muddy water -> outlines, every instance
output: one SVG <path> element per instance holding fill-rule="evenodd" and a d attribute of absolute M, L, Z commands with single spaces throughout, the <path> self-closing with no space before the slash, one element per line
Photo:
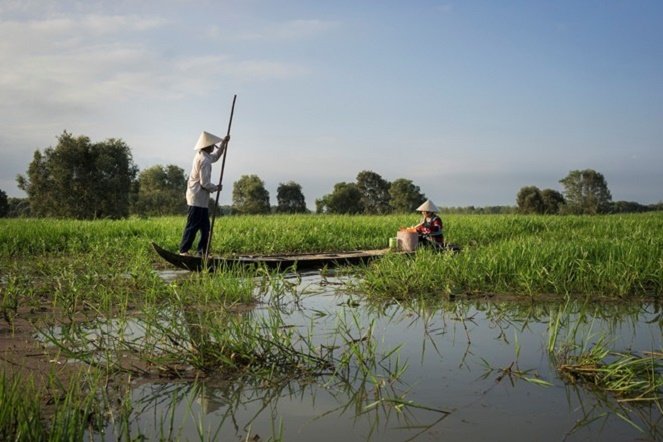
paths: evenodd
<path fill-rule="evenodd" d="M 141 384 L 132 393 L 134 411 L 128 432 L 134 437 L 142 434 L 149 439 L 210 440 L 270 440 L 305 441 L 498 440 L 523 441 L 540 440 L 661 440 L 663 436 L 663 416 L 657 406 L 620 403 L 613 397 L 580 385 L 567 384 L 559 377 L 548 351 L 551 318 L 563 311 L 558 343 L 573 340 L 589 346 L 602 336 L 615 351 L 659 351 L 663 349 L 661 309 L 650 304 L 585 306 L 578 304 L 522 304 L 487 301 L 459 302 L 425 306 L 371 305 L 360 296 L 339 293 L 336 281 L 313 275 L 302 278 L 300 295 L 293 299 L 281 298 L 277 306 L 289 325 L 300 327 L 304 335 L 312 328 L 316 344 L 338 344 L 338 322 L 348 325 L 350 336 L 375 342 L 379 356 L 393 352 L 374 370 L 375 378 L 358 376 L 350 384 L 331 377 L 266 386 L 247 380 L 240 383 L 211 378 L 195 382 Z M 268 302 L 253 312 L 252 316 L 273 314 L 276 307 Z M 107 440 L 116 440 L 121 429 L 108 425 Z M 398 376 L 391 376 L 398 366 L 407 368 Z"/>

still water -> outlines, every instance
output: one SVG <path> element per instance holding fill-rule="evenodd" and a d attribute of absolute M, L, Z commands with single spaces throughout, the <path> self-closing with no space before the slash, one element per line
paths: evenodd
<path fill-rule="evenodd" d="M 462 441 L 477 440 L 541 441 L 578 440 L 663 440 L 663 416 L 659 404 L 620 402 L 615 397 L 581 384 L 569 384 L 560 378 L 549 350 L 552 329 L 558 330 L 555 348 L 573 341 L 588 348 L 600 338 L 614 351 L 638 353 L 663 351 L 663 314 L 660 305 L 644 304 L 521 303 L 486 300 L 445 302 L 437 305 L 421 302 L 410 305 L 373 305 L 359 295 L 341 292 L 341 280 L 313 274 L 297 279 L 296 294 L 266 301 L 247 315 L 247 319 L 276 314 L 282 315 L 287 325 L 312 338 L 316 345 L 339 345 L 339 323 L 348 336 L 366 344 L 367 357 L 373 364 L 369 374 L 355 374 L 348 382 L 329 376 L 272 385 L 250 380 L 232 381 L 210 377 L 201 380 L 182 382 L 137 382 L 132 394 L 133 409 L 129 434 L 150 439 L 198 440 L 375 441 L 432 440 Z M 123 430 L 109 425 L 106 431 L 107 440 L 115 440 Z"/>

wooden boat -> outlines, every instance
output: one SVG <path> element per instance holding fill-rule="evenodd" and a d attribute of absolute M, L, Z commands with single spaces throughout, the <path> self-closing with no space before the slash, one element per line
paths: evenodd
<path fill-rule="evenodd" d="M 311 253 L 292 255 L 246 255 L 223 257 L 211 257 L 207 260 L 197 256 L 183 256 L 164 249 L 155 243 L 151 243 L 154 249 L 166 261 L 179 268 L 192 271 L 199 271 L 206 269 L 212 271 L 228 265 L 249 265 L 264 266 L 268 268 L 281 270 L 294 269 L 298 271 L 320 269 L 324 267 L 332 267 L 340 265 L 354 265 L 368 262 L 373 259 L 381 257 L 390 252 L 390 249 L 384 249 L 328 253 Z"/>

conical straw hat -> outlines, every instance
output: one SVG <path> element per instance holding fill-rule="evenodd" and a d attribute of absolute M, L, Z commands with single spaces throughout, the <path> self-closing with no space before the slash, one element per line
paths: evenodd
<path fill-rule="evenodd" d="M 223 139 L 216 136 L 205 131 L 203 131 L 200 135 L 198 140 L 193 150 L 199 150 L 215 144 L 219 143 L 223 141 Z"/>
<path fill-rule="evenodd" d="M 425 212 L 433 212 L 437 213 L 439 210 L 437 206 L 429 199 L 428 199 L 416 209 L 416 211 Z"/>

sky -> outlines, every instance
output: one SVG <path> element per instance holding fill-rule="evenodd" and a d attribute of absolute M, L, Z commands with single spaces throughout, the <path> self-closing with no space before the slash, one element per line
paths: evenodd
<path fill-rule="evenodd" d="M 238 94 L 220 204 L 231 204 L 231 185 L 243 175 L 258 175 L 264 182 L 274 206 L 278 185 L 293 180 L 301 185 L 309 209 L 338 182 L 354 182 L 359 171 L 371 170 L 389 181 L 407 177 L 440 207 L 515 205 L 516 194 L 525 185 L 564 191 L 559 181 L 572 170 L 593 169 L 603 174 L 614 199 L 650 204 L 663 201 L 663 2 L 659 0 L 555 0 L 547 1 L 411 0 L 405 1 L 347 0 L 196 0 L 0 0 L 0 189 L 12 197 L 26 196 L 16 185 L 16 174 L 25 174 L 35 151 L 55 146 L 63 131 L 89 137 L 93 143 L 116 137 L 126 142 L 139 169 L 174 164 L 189 172 L 197 139 L 202 130 L 222 136 L 226 133 L 233 95 Z M 215 180 L 221 170 L 218 162 L 213 169 Z"/>

